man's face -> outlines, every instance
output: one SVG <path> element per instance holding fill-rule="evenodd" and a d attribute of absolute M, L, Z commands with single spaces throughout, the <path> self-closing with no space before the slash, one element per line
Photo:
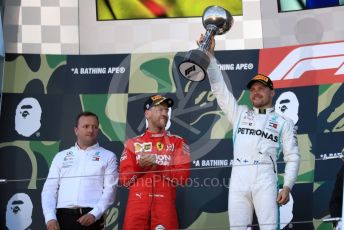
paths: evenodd
<path fill-rule="evenodd" d="M 250 100 L 254 107 L 259 108 L 270 108 L 272 105 L 272 99 L 274 95 L 274 91 L 270 89 L 270 88 L 259 82 L 254 82 L 250 89 Z"/>
<path fill-rule="evenodd" d="M 162 130 L 164 130 L 169 119 L 169 114 L 168 116 L 169 109 L 167 105 L 166 104 L 163 104 L 155 106 L 146 111 L 146 117 L 148 121 L 149 127 L 152 128 Z"/>
<path fill-rule="evenodd" d="M 97 138 L 99 130 L 99 126 L 98 121 L 95 116 L 81 116 L 78 122 L 78 126 L 74 128 L 74 131 L 77 137 L 77 143 L 78 143 L 80 147 L 88 147 L 93 145 L 97 142 Z"/>
<path fill-rule="evenodd" d="M 168 121 L 166 125 L 165 130 L 169 130 L 169 129 L 171 126 L 171 118 L 172 108 L 170 108 L 172 107 L 168 108 Z M 148 121 L 149 120 L 145 119 L 146 123 L 145 121 L 146 125 L 146 128 L 148 128 L 149 124 L 148 125 Z"/>

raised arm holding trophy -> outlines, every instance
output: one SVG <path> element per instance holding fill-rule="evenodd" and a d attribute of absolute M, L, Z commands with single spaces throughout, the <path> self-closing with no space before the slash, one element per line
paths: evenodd
<path fill-rule="evenodd" d="M 228 207 L 230 230 L 246 230 L 252 223 L 254 211 L 257 216 L 260 229 L 265 230 L 277 229 L 279 222 L 278 207 L 289 202 L 289 194 L 297 178 L 300 162 L 300 157 L 295 129 L 293 121 L 276 113 L 271 100 L 275 94 L 273 83 L 269 77 L 258 73 L 248 82 L 247 87 L 252 106 L 240 105 L 227 86 L 216 59 L 213 54 L 215 46 L 215 35 L 224 33 L 229 30 L 233 22 L 232 16 L 221 7 L 213 6 L 206 9 L 203 16 L 203 23 L 206 28 L 206 34 L 198 39 L 199 49 L 190 51 L 183 62 L 179 66 L 180 73 L 190 81 L 200 81 L 207 77 L 211 86 L 211 90 L 225 116 L 233 126 L 233 161 L 229 188 Z M 283 150 L 285 165 L 283 188 L 278 192 L 278 181 L 277 160 Z"/>

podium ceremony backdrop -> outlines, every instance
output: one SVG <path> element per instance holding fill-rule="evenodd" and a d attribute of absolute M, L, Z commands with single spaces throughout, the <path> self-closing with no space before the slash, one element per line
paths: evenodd
<path fill-rule="evenodd" d="M 31 229 L 44 229 L 44 221 L 41 207 L 40 194 L 52 160 L 57 152 L 74 144 L 75 138 L 73 130 L 76 115 L 81 111 L 93 111 L 99 116 L 101 131 L 98 139 L 102 146 L 116 153 L 119 161 L 125 139 L 141 134 L 145 128 L 145 122 L 143 114 L 143 102 L 148 96 L 158 93 L 172 97 L 175 101 L 168 130 L 187 139 L 190 145 L 192 160 L 192 169 L 190 183 L 178 190 L 177 206 L 180 223 L 180 228 L 197 229 L 211 228 L 228 230 L 227 200 L 229 179 L 231 170 L 230 163 L 232 156 L 232 133 L 231 126 L 221 112 L 206 80 L 198 83 L 188 81 L 181 77 L 177 71 L 176 66 L 182 59 L 183 53 L 142 53 L 136 54 L 93 55 L 68 55 L 6 54 L 5 73 L 3 85 L 0 138 L 0 175 L 9 181 L 0 185 L 0 228 L 4 229 L 17 223 L 28 223 Z M 275 101 L 277 110 L 291 117 L 298 127 L 298 138 L 301 155 L 301 166 L 296 185 L 292 191 L 293 205 L 282 212 L 288 218 L 292 214 L 292 225 L 287 225 L 284 229 L 330 229 L 331 225 L 322 223 L 320 219 L 329 216 L 328 205 L 336 174 L 342 164 L 340 160 L 323 160 L 331 156 L 339 156 L 343 145 L 344 117 L 344 68 L 344 41 L 275 48 L 231 51 L 217 51 L 216 55 L 224 74 L 227 86 L 232 89 L 239 103 L 250 104 L 246 84 L 252 76 L 258 72 L 269 75 L 273 78 L 276 89 Z M 109 210 L 107 220 L 108 229 L 122 229 L 127 196 L 127 189 L 118 187 L 115 205 Z M 15 207 L 12 202 L 15 197 L 24 201 L 18 207 L 26 208 L 27 213 L 17 216 L 11 213 Z M 281 177 L 284 170 L 283 157 L 280 157 L 278 167 Z"/>

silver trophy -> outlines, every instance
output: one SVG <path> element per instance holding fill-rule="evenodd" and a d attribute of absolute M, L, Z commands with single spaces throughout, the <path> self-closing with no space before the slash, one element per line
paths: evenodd
<path fill-rule="evenodd" d="M 201 81 L 207 76 L 207 72 L 206 72 L 210 62 L 210 60 L 207 54 L 211 40 L 212 35 L 220 35 L 226 33 L 231 27 L 233 23 L 233 18 L 231 14 L 225 9 L 219 6 L 208 6 L 204 11 L 202 18 L 203 25 L 206 30 L 206 32 L 203 40 L 200 44 L 198 49 L 192 50 L 187 53 L 184 60 L 180 63 L 178 67 L 179 71 L 183 76 L 189 80 L 194 81 Z"/>

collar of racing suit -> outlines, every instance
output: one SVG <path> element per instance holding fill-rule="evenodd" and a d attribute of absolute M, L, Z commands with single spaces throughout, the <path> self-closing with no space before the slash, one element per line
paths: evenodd
<path fill-rule="evenodd" d="M 147 129 L 146 130 L 144 134 L 146 136 L 150 138 L 161 137 L 165 136 L 167 133 L 167 131 L 166 130 L 162 132 L 158 133 L 156 133 L 152 132 Z"/>
<path fill-rule="evenodd" d="M 253 107 L 254 112 L 258 114 L 268 114 L 274 112 L 275 108 L 274 110 L 274 107 L 263 109 Z"/>

